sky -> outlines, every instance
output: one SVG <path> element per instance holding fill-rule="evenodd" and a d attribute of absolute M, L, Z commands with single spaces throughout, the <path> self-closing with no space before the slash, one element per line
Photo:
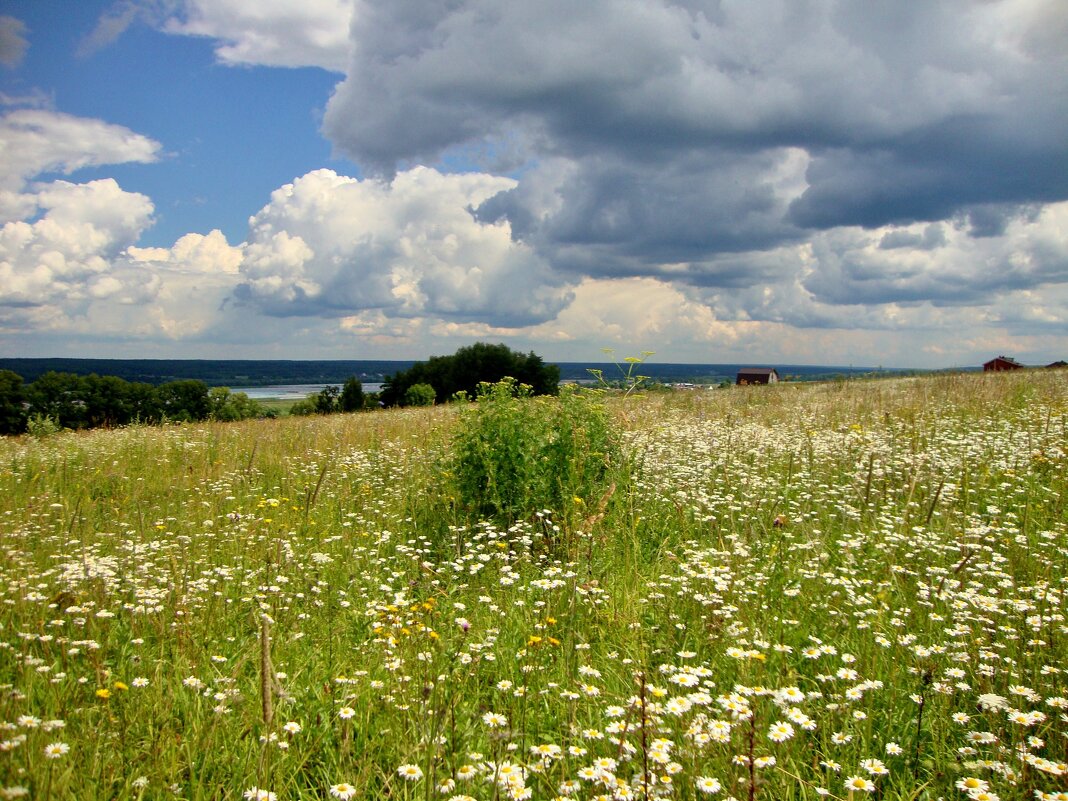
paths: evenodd
<path fill-rule="evenodd" d="M 653 351 L 658 362 L 850 365 L 929 368 L 973 366 L 1002 353 L 1032 365 L 1068 358 L 1068 4 L 1059 0 L 265 0 L 0 0 L 0 355 L 134 358 L 421 359 L 479 341 L 500 342 L 554 361 L 595 361 Z"/>

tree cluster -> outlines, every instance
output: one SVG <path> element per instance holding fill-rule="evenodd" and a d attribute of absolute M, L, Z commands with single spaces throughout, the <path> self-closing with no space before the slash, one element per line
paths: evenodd
<path fill-rule="evenodd" d="M 289 415 L 302 416 L 317 414 L 330 414 L 338 412 L 353 412 L 377 406 L 376 397 L 364 393 L 361 382 L 354 376 L 350 376 L 340 388 L 333 385 L 326 386 L 319 392 L 311 395 L 293 405 L 289 410 Z"/>
<path fill-rule="evenodd" d="M 558 393 L 560 373 L 558 366 L 545 364 L 535 353 L 524 354 L 511 350 L 503 344 L 478 343 L 460 349 L 450 356 L 436 356 L 388 377 L 384 383 L 380 396 L 383 406 L 422 405 L 428 401 L 429 393 L 422 385 L 433 389 L 433 402 L 445 402 L 461 392 L 475 398 L 481 382 L 495 383 L 508 376 L 531 387 L 534 395 L 554 395 Z"/>
<path fill-rule="evenodd" d="M 81 375 L 49 371 L 27 385 L 19 374 L 0 369 L 0 434 L 17 434 L 26 432 L 30 419 L 47 419 L 60 428 L 81 429 L 118 426 L 133 423 L 185 422 L 212 419 L 228 421 L 270 416 L 269 412 L 242 393 L 233 393 L 225 387 L 210 388 L 201 380 L 179 380 L 155 386 L 139 382 L 129 382 L 115 376 Z"/>

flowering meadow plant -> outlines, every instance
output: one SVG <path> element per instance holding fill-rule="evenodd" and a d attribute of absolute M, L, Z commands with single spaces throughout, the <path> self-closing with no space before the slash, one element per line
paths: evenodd
<path fill-rule="evenodd" d="M 559 495 L 504 522 L 470 519 L 470 507 L 427 494 L 448 491 L 450 454 L 466 415 L 454 406 L 325 417 L 68 433 L 0 440 L 0 798 L 302 799 L 611 799 L 1068 801 L 1068 522 L 1068 381 L 1062 372 L 1019 372 L 644 394 L 604 402 L 623 454 L 599 481 L 613 493 Z M 509 405 L 509 425 L 523 427 L 523 404 Z"/>

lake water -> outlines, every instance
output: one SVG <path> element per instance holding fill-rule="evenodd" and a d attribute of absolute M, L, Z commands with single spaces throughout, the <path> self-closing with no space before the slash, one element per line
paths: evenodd
<path fill-rule="evenodd" d="M 323 390 L 329 384 L 287 384 L 252 387 L 232 387 L 230 391 L 243 393 L 253 400 L 277 399 L 287 401 L 304 399 L 309 395 L 316 394 Z M 372 382 L 362 383 L 363 390 L 367 393 L 381 391 L 382 383 Z M 342 384 L 331 384 L 340 388 Z"/>

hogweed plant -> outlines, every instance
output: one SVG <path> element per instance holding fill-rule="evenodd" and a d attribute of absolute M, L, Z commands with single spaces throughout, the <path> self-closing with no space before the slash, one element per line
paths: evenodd
<path fill-rule="evenodd" d="M 1035 371 L 630 396 L 625 420 L 614 413 L 620 397 L 594 396 L 617 428 L 627 474 L 599 473 L 580 493 L 561 481 L 572 468 L 544 443 L 567 428 L 532 399 L 509 397 L 479 436 L 486 443 L 526 438 L 522 506 L 461 504 L 440 471 L 474 443 L 483 407 L 441 406 L 376 414 L 67 433 L 0 440 L 0 797 L 50 799 L 390 799 L 458 801 L 655 799 L 899 801 L 1050 801 L 1068 798 L 1068 687 L 1065 606 L 1068 577 L 1068 381 L 1063 373 Z M 568 438 L 576 465 L 603 464 L 593 435 Z"/>
<path fill-rule="evenodd" d="M 617 388 L 622 390 L 624 397 L 628 397 L 646 385 L 650 377 L 636 372 L 649 357 L 655 355 L 655 351 L 641 351 L 639 356 L 625 356 L 621 363 L 614 361 L 614 348 L 603 348 L 602 353 L 612 358 L 617 376 L 610 378 L 605 377 L 603 370 L 598 368 L 587 368 L 589 372 L 599 387 L 606 389 Z"/>

